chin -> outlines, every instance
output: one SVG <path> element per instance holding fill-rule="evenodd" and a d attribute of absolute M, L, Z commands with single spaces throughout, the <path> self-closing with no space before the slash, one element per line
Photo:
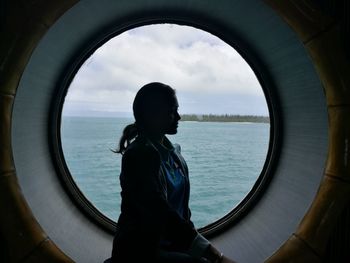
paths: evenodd
<path fill-rule="evenodd" d="M 177 127 L 170 129 L 165 133 L 171 135 L 178 133 L 177 132 Z"/>

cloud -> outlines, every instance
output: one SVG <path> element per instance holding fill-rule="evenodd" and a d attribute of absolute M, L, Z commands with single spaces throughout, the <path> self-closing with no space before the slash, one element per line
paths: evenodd
<path fill-rule="evenodd" d="M 266 102 L 260 85 L 250 67 L 234 49 L 216 37 L 206 32 L 192 27 L 167 24 L 159 24 L 136 28 L 128 31 L 110 40 L 97 50 L 81 67 L 70 86 L 66 99 L 66 104 L 75 104 L 75 106 L 65 106 L 64 113 L 69 114 L 69 109 L 75 108 L 79 112 L 79 104 L 82 111 L 88 110 L 105 111 L 119 111 L 126 112 L 130 111 L 133 99 L 138 89 L 143 85 L 152 81 L 159 81 L 170 85 L 177 90 L 180 106 L 188 114 L 197 111 L 214 112 L 221 108 L 222 113 L 237 113 L 244 114 L 241 109 L 246 109 L 247 114 L 267 114 Z M 236 101 L 235 105 L 246 105 L 242 108 L 230 107 L 230 101 Z M 243 100 L 238 103 L 238 99 Z"/>

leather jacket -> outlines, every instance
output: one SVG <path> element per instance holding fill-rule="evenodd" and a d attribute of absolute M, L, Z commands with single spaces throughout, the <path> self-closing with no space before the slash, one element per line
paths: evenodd
<path fill-rule="evenodd" d="M 122 200 L 117 232 L 115 236 L 114 241 L 112 257 L 121 259 L 125 257 L 130 257 L 130 253 L 135 253 L 135 248 L 142 256 L 142 260 L 148 259 L 152 259 L 160 246 L 162 239 L 171 240 L 173 245 L 173 249 L 179 251 L 187 251 L 198 234 L 198 233 L 190 219 L 191 214 L 188 206 L 189 194 L 190 190 L 189 188 L 188 169 L 185 160 L 181 155 L 179 146 L 175 145 L 174 149 L 175 157 L 180 165 L 186 180 L 186 191 L 185 195 L 188 212 L 184 218 L 178 215 L 176 211 L 170 207 L 167 201 L 167 182 L 164 173 L 161 168 L 161 157 L 160 153 L 152 142 L 147 138 L 143 136 L 139 136 L 127 148 L 122 158 L 122 164 L 120 178 Z"/>

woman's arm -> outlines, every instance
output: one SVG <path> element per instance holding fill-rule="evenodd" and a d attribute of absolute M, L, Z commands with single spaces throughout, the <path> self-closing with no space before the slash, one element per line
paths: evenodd
<path fill-rule="evenodd" d="M 222 255 L 203 236 L 198 233 L 191 221 L 187 221 L 180 217 L 176 211 L 169 206 L 159 178 L 160 160 L 159 154 L 152 149 L 145 147 L 133 149 L 126 152 L 123 157 L 122 164 L 123 184 L 122 188 L 131 205 L 136 209 L 136 213 L 139 221 L 139 225 L 143 227 L 149 235 L 153 236 L 152 240 L 159 240 L 165 233 L 173 238 L 173 240 L 181 250 L 186 251 L 193 256 L 199 258 L 208 258 L 212 262 L 221 262 L 216 260 Z M 234 262 L 222 256 L 222 262 Z M 158 244 L 152 249 L 157 249 Z"/>
<path fill-rule="evenodd" d="M 167 231 L 167 234 L 173 235 L 182 240 L 178 240 L 184 249 L 190 247 L 197 234 L 197 232 L 192 224 L 181 218 L 168 204 L 165 191 L 161 183 L 159 175 L 160 163 L 160 158 L 158 152 L 149 147 L 143 146 L 139 146 L 131 149 L 125 152 L 122 161 L 122 175 L 121 182 L 122 184 L 123 198 L 127 199 L 130 209 L 128 212 L 132 213 L 139 218 L 138 223 L 159 237 Z"/>

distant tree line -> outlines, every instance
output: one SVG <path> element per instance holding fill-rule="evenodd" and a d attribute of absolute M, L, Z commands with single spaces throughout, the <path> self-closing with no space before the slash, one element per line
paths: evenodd
<path fill-rule="evenodd" d="M 210 114 L 185 114 L 181 115 L 181 121 L 188 121 L 209 122 L 244 122 L 265 123 L 269 123 L 270 121 L 269 117 L 265 116 L 247 115 L 236 115 L 224 114 L 220 115 Z"/>

